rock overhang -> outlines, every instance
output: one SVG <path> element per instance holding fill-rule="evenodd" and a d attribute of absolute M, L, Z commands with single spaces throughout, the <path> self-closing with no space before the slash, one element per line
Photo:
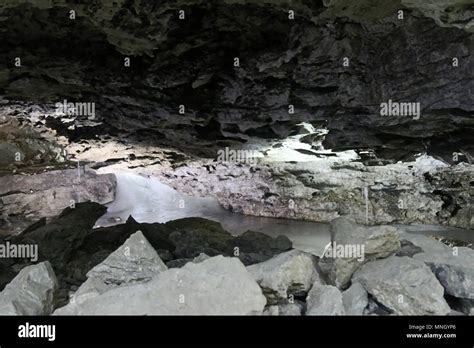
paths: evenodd
<path fill-rule="evenodd" d="M 211 153 L 223 145 L 238 145 L 252 137 L 285 138 L 298 123 L 304 121 L 329 130 L 323 146 L 337 150 L 373 148 L 380 157 L 401 160 L 413 159 L 414 154 L 425 152 L 440 156 L 449 162 L 453 152 L 463 151 L 472 154 L 473 106 L 468 95 L 472 89 L 471 68 L 472 36 L 469 21 L 472 5 L 465 1 L 423 2 L 414 0 L 386 1 L 294 1 L 291 5 L 284 1 L 226 0 L 220 3 L 194 0 L 158 3 L 116 1 L 80 4 L 63 1 L 3 1 L 0 10 L 5 27 L 1 37 L 6 44 L 0 65 L 0 87 L 7 101 L 24 100 L 43 105 L 64 100 L 88 100 L 97 104 L 98 119 L 104 125 L 64 131 L 59 123 L 50 121 L 50 126 L 73 138 L 75 134 L 126 131 L 138 138 L 150 138 L 169 145 L 176 144 L 190 151 L 202 151 L 202 145 L 208 145 Z M 421 118 L 380 116 L 380 104 L 389 100 L 418 101 L 421 105 Z M 22 68 L 16 68 L 13 64 L 15 56 L 22 58 Z M 455 69 L 451 64 L 455 56 L 460 64 Z M 349 66 L 343 67 L 342 58 L 349 58 Z M 403 21 L 397 17 L 399 9 L 404 11 Z M 74 21 L 69 18 L 71 9 L 76 12 Z M 130 58 L 130 67 L 123 66 L 126 58 Z M 295 19 L 289 19 L 289 11 L 294 11 Z M 240 66 L 234 67 L 236 57 L 240 59 Z M 288 112 L 291 104 L 295 113 Z"/>

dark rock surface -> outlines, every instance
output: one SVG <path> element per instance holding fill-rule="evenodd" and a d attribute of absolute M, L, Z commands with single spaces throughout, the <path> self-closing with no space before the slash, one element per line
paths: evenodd
<path fill-rule="evenodd" d="M 401 240 L 400 243 L 401 245 L 400 250 L 394 255 L 401 257 L 405 256 L 412 257 L 414 257 L 412 256 L 423 251 L 421 248 L 406 240 Z"/>
<path fill-rule="evenodd" d="M 52 141 L 45 139 L 32 127 L 27 124 L 22 124 L 17 120 L 13 118 L 7 118 L 3 115 L 5 122 L 2 122 L 0 117 L 0 175 L 6 173 L 16 172 L 26 167 L 32 169 L 36 167 L 37 170 L 53 165 L 57 167 L 66 162 L 64 148 Z"/>
<path fill-rule="evenodd" d="M 64 267 L 79 247 L 83 244 L 84 240 L 91 230 L 96 220 L 106 212 L 106 208 L 98 203 L 88 203 L 77 204 L 73 209 L 67 208 L 56 218 L 48 224 L 31 231 L 27 233 L 12 237 L 11 242 L 17 244 L 37 244 L 41 260 L 46 260 L 50 261 L 53 267 L 60 268 Z"/>
<path fill-rule="evenodd" d="M 465 153 L 459 158 L 466 161 L 474 152 L 472 133 L 474 126 L 472 96 L 472 6 L 463 0 L 435 5 L 418 0 L 380 1 L 295 1 L 290 7 L 286 1 L 229 0 L 221 1 L 192 0 L 169 2 L 145 2 L 141 1 L 74 3 L 56 1 L 52 4 L 39 1 L 1 1 L 0 8 L 2 19 L 0 65 L 0 90 L 4 96 L 1 114 L 20 118 L 31 116 L 12 106 L 19 101 L 33 102 L 39 115 L 51 114 L 54 103 L 64 100 L 96 102 L 97 117 L 92 123 L 79 118 L 65 122 L 51 116 L 41 121 L 69 139 L 94 138 L 101 133 L 130 135 L 130 141 L 158 138 L 160 143 L 176 145 L 190 151 L 215 155 L 216 146 L 239 143 L 250 137 L 286 137 L 297 123 L 304 121 L 329 129 L 324 145 L 332 149 L 373 148 L 381 158 L 406 159 L 417 153 L 426 151 L 452 162 L 452 152 Z M 417 120 L 407 117 L 381 117 L 379 104 L 389 100 L 421 103 L 421 117 Z M 22 68 L 14 67 L 14 57 L 22 58 Z M 344 57 L 351 59 L 348 68 L 341 65 Z M 397 18 L 398 9 L 405 11 L 403 21 Z M 130 67 L 123 66 L 125 57 L 132 59 Z M 459 58 L 459 67 L 452 67 L 453 57 Z M 179 105 L 185 105 L 185 115 L 178 114 Z M 234 67 L 234 57 L 240 57 L 240 67 Z M 295 105 L 295 114 L 288 113 L 288 105 Z M 295 10 L 295 19 L 289 19 L 289 9 Z M 69 19 L 71 9 L 76 11 L 76 19 Z M 178 18 L 182 9 L 185 19 Z"/>
<path fill-rule="evenodd" d="M 266 261 L 275 255 L 292 248 L 292 242 L 285 236 L 278 236 L 274 238 L 264 234 L 252 231 L 248 231 L 238 236 L 234 239 L 233 243 L 239 250 L 239 257 L 244 264 L 251 264 Z"/>

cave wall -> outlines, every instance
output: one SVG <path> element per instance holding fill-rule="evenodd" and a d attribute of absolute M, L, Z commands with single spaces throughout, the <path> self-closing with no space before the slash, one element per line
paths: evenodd
<path fill-rule="evenodd" d="M 96 102 L 97 123 L 90 125 L 79 119 L 70 122 L 83 123 L 81 128 L 68 129 L 70 123 L 53 118 L 48 120 L 50 126 L 73 140 L 95 136 L 99 133 L 128 132 L 132 139 L 147 139 L 212 156 L 217 147 L 241 143 L 250 137 L 286 137 L 297 123 L 304 121 L 329 130 L 324 146 L 335 150 L 372 148 L 383 158 L 409 160 L 417 153 L 426 152 L 452 162 L 452 153 L 461 151 L 468 158 L 474 154 L 473 129 L 473 5 L 468 1 L 334 1 L 255 1 L 245 0 L 205 1 L 91 1 L 86 4 L 79 1 L 10 1 L 0 1 L 0 91 L 3 113 L 15 114 L 17 109 L 7 108 L 16 103 L 32 103 L 45 113 L 54 111 L 54 103 L 64 100 Z M 380 116 L 380 103 L 389 100 L 421 103 L 421 118 Z M 14 67 L 16 57 L 21 57 L 21 67 Z M 240 67 L 234 67 L 234 57 L 240 58 Z M 185 105 L 185 114 L 179 114 L 179 105 Z M 452 58 L 458 58 L 460 64 L 454 68 Z M 124 66 L 124 58 L 130 58 L 130 67 Z M 295 18 L 289 19 L 289 10 L 294 10 Z M 343 66 L 344 57 L 349 58 L 349 66 Z M 295 106 L 294 114 L 289 113 L 289 105 Z M 76 19 L 70 19 L 71 10 L 75 11 Z M 405 18 L 398 18 L 400 8 Z M 181 9 L 186 19 L 179 18 Z"/>

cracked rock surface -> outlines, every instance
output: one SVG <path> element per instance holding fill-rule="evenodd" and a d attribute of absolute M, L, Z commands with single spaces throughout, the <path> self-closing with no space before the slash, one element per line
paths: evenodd
<path fill-rule="evenodd" d="M 473 154 L 472 131 L 474 127 L 472 93 L 473 6 L 467 0 L 433 1 L 409 0 L 387 1 L 294 1 L 290 7 L 295 13 L 295 19 L 289 18 L 287 1 L 228 0 L 222 1 L 182 0 L 171 2 L 153 2 L 133 1 L 80 3 L 4 0 L 0 2 L 2 52 L 0 56 L 0 87 L 3 97 L 0 106 L 6 111 L 17 102 L 31 102 L 40 114 L 48 114 L 53 105 L 64 100 L 96 102 L 96 114 L 94 120 L 69 118 L 66 124 L 51 116 L 46 122 L 61 135 L 77 139 L 110 133 L 131 135 L 135 142 L 157 138 L 161 144 L 176 145 L 187 151 L 208 155 L 224 145 L 237 145 L 251 137 L 285 138 L 294 126 L 303 121 L 330 130 L 324 142 L 328 149 L 358 149 L 373 148 L 380 157 L 394 159 L 413 159 L 414 154 L 425 151 L 452 161 L 452 152 Z M 380 103 L 390 100 L 421 103 L 421 118 L 380 116 Z M 13 65 L 15 56 L 21 58 L 22 66 L 18 68 Z M 350 60 L 349 66 L 342 66 L 344 56 Z M 130 67 L 123 66 L 126 57 L 131 59 Z M 234 67 L 235 57 L 240 58 L 240 66 Z M 398 10 L 404 11 L 403 19 L 398 18 Z M 76 19 L 70 19 L 70 11 L 75 11 Z M 458 67 L 453 66 L 453 57 L 458 59 Z M 184 11 L 185 19 L 179 19 L 180 11 Z M 294 106 L 294 113 L 289 113 L 289 105 Z M 186 108 L 179 114 L 181 104 Z"/>

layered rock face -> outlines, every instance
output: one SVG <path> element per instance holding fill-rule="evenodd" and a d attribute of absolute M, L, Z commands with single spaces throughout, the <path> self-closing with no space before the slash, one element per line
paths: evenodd
<path fill-rule="evenodd" d="M 8 175 L 1 178 L 2 185 L 0 189 L 0 204 L 1 210 L 8 224 L 9 220 L 8 216 L 19 217 L 28 220 L 37 220 L 45 217 L 50 218 L 55 216 L 65 208 L 69 206 L 73 207 L 77 203 L 88 201 L 94 201 L 100 203 L 109 203 L 114 200 L 116 183 L 114 175 L 98 175 L 94 171 L 81 169 L 54 170 L 32 175 Z"/>
<path fill-rule="evenodd" d="M 190 0 L 160 3 L 136 1 L 112 3 L 69 4 L 65 1 L 2 1 L 0 8 L 2 19 L 0 66 L 0 87 L 4 95 L 4 109 L 19 100 L 33 102 L 39 115 L 50 114 L 56 102 L 96 102 L 94 119 L 71 119 L 62 122 L 51 116 L 46 122 L 60 134 L 73 139 L 94 137 L 99 133 L 129 133 L 136 141 L 150 139 L 197 153 L 215 154 L 216 148 L 229 144 L 238 144 L 250 137 L 286 137 L 297 123 L 305 121 L 330 130 L 324 142 L 328 149 L 374 149 L 381 158 L 412 159 L 414 154 L 425 151 L 453 162 L 453 152 L 460 152 L 461 161 L 472 155 L 474 150 L 471 136 L 474 125 L 472 115 L 472 4 L 463 0 L 438 3 L 413 0 L 387 1 L 294 1 L 291 6 L 285 1 L 226 0 L 222 1 Z M 380 104 L 389 101 L 420 103 L 420 118 L 380 116 Z"/>
<path fill-rule="evenodd" d="M 472 64 L 473 35 L 472 5 L 465 1 L 431 2 L 412 0 L 388 1 L 295 1 L 290 5 L 284 1 L 225 0 L 215 1 L 192 0 L 160 3 L 137 2 L 70 4 L 65 1 L 3 1 L 0 5 L 2 21 L 0 63 L 0 121 L 1 173 L 16 173 L 49 166 L 70 168 L 78 159 L 96 168 L 126 162 L 127 169 L 155 175 L 183 193 L 216 196 L 224 207 L 239 213 L 320 221 L 329 221 L 341 215 L 351 215 L 360 223 L 429 223 L 472 228 L 474 126 Z M 204 159 L 192 160 L 192 155 L 215 159 L 222 148 L 242 148 L 258 152 L 258 166 L 248 166 Z M 403 112 L 383 114 L 381 104 L 415 103 Z M 111 186 L 105 177 L 90 181 L 107 194 Z M 69 103 L 90 103 L 70 114 L 63 106 Z M 276 150 L 286 148 L 289 142 L 300 144 L 288 156 Z M 88 189 L 86 196 L 104 204 L 108 199 L 96 200 Z M 164 147 L 173 147 L 171 152 L 162 151 Z M 417 157 L 420 152 L 432 157 Z"/>
<path fill-rule="evenodd" d="M 472 183 L 474 172 L 474 166 L 463 163 L 451 166 L 427 156 L 422 156 L 411 162 L 371 166 L 337 157 L 318 158 L 316 151 L 311 160 L 299 162 L 267 162 L 265 157 L 255 166 L 225 162 L 224 163 L 198 160 L 171 170 L 159 168 L 149 168 L 150 172 L 179 191 L 194 195 L 214 195 L 225 208 L 244 214 L 316 221 L 330 221 L 340 216 L 351 215 L 358 223 L 371 224 L 402 223 L 425 223 L 447 225 L 470 229 L 474 224 L 472 209 L 474 202 L 474 193 Z M 292 150 L 291 154 L 297 156 L 297 152 Z"/>
<path fill-rule="evenodd" d="M 31 223 L 43 218 L 51 218 L 57 215 L 67 207 L 72 207 L 79 202 L 92 201 L 104 204 L 112 202 L 115 198 L 116 184 L 116 179 L 113 174 L 99 175 L 79 161 L 72 162 L 64 146 L 64 141 L 55 137 L 54 133 L 44 134 L 34 126 L 6 113 L 0 113 L 0 235 L 20 232 Z M 31 109 L 20 109 L 32 117 Z"/>
<path fill-rule="evenodd" d="M 453 310 L 472 315 L 474 308 L 473 247 L 451 247 L 428 237 L 411 235 L 393 224 L 434 224 L 472 229 L 474 222 L 474 149 L 473 56 L 474 8 L 471 1 L 375 0 L 266 0 L 86 1 L 0 0 L 0 243 L 38 246 L 38 259 L 0 257 L 0 314 L 147 314 L 386 315 L 447 315 Z M 191 196 L 214 196 L 224 208 L 241 214 L 330 222 L 334 245 L 351 247 L 341 255 L 325 253 L 320 257 L 293 248 L 292 242 L 285 236 L 272 237 L 251 231 L 233 237 L 217 222 L 199 218 L 188 218 L 162 223 L 139 223 L 131 217 L 123 224 L 107 227 L 95 225 L 115 197 L 116 181 L 113 172 L 123 170 L 152 176 Z M 39 221 L 23 230 L 23 225 L 32 219 Z M 152 211 L 165 206 L 149 204 Z"/>

